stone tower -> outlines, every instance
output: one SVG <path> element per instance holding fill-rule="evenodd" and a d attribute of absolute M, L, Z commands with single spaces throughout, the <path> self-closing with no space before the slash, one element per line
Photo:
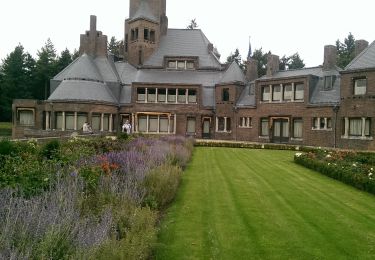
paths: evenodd
<path fill-rule="evenodd" d="M 145 60 L 147 60 L 157 48 L 159 44 L 161 36 L 167 34 L 168 23 L 168 19 L 166 15 L 166 0 L 130 0 L 129 13 L 129 17 L 125 22 L 125 57 L 131 65 L 139 66 L 143 64 Z"/>

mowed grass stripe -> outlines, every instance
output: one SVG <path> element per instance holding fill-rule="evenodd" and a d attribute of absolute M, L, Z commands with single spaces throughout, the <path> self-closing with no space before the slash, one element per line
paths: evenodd
<path fill-rule="evenodd" d="M 157 259 L 336 259 L 371 259 L 375 253 L 375 196 L 358 191 L 346 185 L 299 166 L 293 163 L 293 152 L 285 151 L 254 150 L 219 148 L 197 148 L 191 162 L 184 175 L 181 188 L 175 202 L 167 213 L 161 227 L 159 242 L 155 255 Z"/>

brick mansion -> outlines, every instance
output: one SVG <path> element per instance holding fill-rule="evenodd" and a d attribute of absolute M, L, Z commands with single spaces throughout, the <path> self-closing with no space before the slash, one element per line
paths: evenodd
<path fill-rule="evenodd" d="M 337 53 L 336 46 L 330 45 L 324 46 L 322 65 L 309 68 L 279 71 L 279 56 L 268 54 L 267 75 L 258 78 L 257 61 L 251 58 L 246 61 L 247 69 L 245 74 L 236 63 L 226 64 L 220 63 L 220 55 L 214 46 L 200 29 L 169 29 L 166 13 L 166 0 L 130 0 L 129 18 L 125 20 L 123 60 L 117 61 L 107 50 L 107 36 L 96 29 L 96 16 L 90 16 L 90 29 L 80 36 L 80 56 L 51 80 L 50 95 L 47 100 L 13 100 L 13 138 L 59 136 L 69 135 L 81 131 L 83 123 L 89 122 L 94 132 L 101 133 L 120 132 L 123 122 L 130 121 L 134 133 L 162 135 L 181 135 L 199 138 L 317 146 L 369 150 L 375 150 L 375 41 L 370 44 L 364 40 L 356 41 L 356 56 L 345 69 L 336 65 Z"/>

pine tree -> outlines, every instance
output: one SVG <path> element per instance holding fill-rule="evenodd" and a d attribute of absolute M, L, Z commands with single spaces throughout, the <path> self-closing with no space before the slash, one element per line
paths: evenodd
<path fill-rule="evenodd" d="M 267 71 L 267 54 L 265 53 L 263 53 L 262 48 L 258 49 L 255 49 L 253 53 L 252 58 L 258 61 L 258 73 L 259 77 L 261 77 L 265 75 Z"/>
<path fill-rule="evenodd" d="M 37 53 L 38 59 L 36 65 L 36 78 L 34 86 L 34 90 L 33 94 L 35 99 L 47 99 L 49 94 L 50 79 L 57 74 L 57 61 L 56 52 L 53 44 L 49 38 L 43 48 Z"/>
<path fill-rule="evenodd" d="M 355 56 L 355 40 L 354 36 L 350 33 L 349 33 L 348 37 L 344 39 L 344 43 L 342 43 L 339 39 L 336 41 L 337 55 L 337 64 L 339 67 L 344 69 L 353 59 Z"/>
<path fill-rule="evenodd" d="M 231 55 L 227 57 L 226 65 L 227 64 L 231 64 L 233 61 L 237 63 L 244 72 L 246 70 L 246 66 L 242 60 L 241 55 L 238 48 L 236 48 L 235 52 L 230 54 Z"/>
<path fill-rule="evenodd" d="M 12 105 L 13 99 L 25 99 L 32 98 L 32 91 L 30 82 L 32 82 L 35 72 L 35 62 L 31 55 L 25 52 L 23 47 L 20 43 L 6 58 L 3 63 L 0 69 L 1 80 L 0 89 L 1 93 L 0 98 L 0 121 L 10 121 L 12 113 Z"/>
<path fill-rule="evenodd" d="M 72 56 L 72 55 L 68 49 L 67 48 L 63 51 L 62 51 L 60 56 L 59 56 L 57 61 L 56 68 L 57 73 L 61 72 L 64 68 L 65 68 L 73 61 Z"/>

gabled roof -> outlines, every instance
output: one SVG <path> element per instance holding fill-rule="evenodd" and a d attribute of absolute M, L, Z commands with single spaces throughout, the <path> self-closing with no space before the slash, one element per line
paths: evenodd
<path fill-rule="evenodd" d="M 130 22 L 133 21 L 140 19 L 143 19 L 151 21 L 156 23 L 160 22 L 158 20 L 153 14 L 149 6 L 147 1 L 143 0 L 141 0 L 140 3 L 139 7 L 137 11 L 134 15 L 134 16 L 129 19 Z"/>
<path fill-rule="evenodd" d="M 375 68 L 375 41 L 374 41 L 363 51 L 355 58 L 349 63 L 345 69 L 346 70 L 355 70 L 364 69 Z"/>
<path fill-rule="evenodd" d="M 100 73 L 93 59 L 90 55 L 84 54 L 78 58 L 69 65 L 61 72 L 52 79 L 61 81 L 65 79 L 81 79 L 99 81 L 103 81 L 103 78 Z"/>
<path fill-rule="evenodd" d="M 240 82 L 244 82 L 246 81 L 245 76 L 243 72 L 239 66 L 236 62 L 232 62 L 225 72 L 221 80 L 220 81 L 221 84 L 226 83 Z"/>
<path fill-rule="evenodd" d="M 209 51 L 208 47 L 209 43 L 210 43 L 206 37 L 200 29 L 196 29 L 192 30 L 188 29 L 168 29 L 167 34 L 161 37 L 159 47 L 144 64 L 145 66 L 156 67 L 163 67 L 164 57 L 198 57 L 199 64 L 199 68 L 203 68 L 220 69 L 221 65 L 219 61 L 213 53 Z"/>
<path fill-rule="evenodd" d="M 98 82 L 94 81 L 76 80 L 64 80 L 51 95 L 48 99 L 50 101 L 96 101 L 117 104 L 117 100 L 113 96 L 108 88 L 105 83 Z"/>

